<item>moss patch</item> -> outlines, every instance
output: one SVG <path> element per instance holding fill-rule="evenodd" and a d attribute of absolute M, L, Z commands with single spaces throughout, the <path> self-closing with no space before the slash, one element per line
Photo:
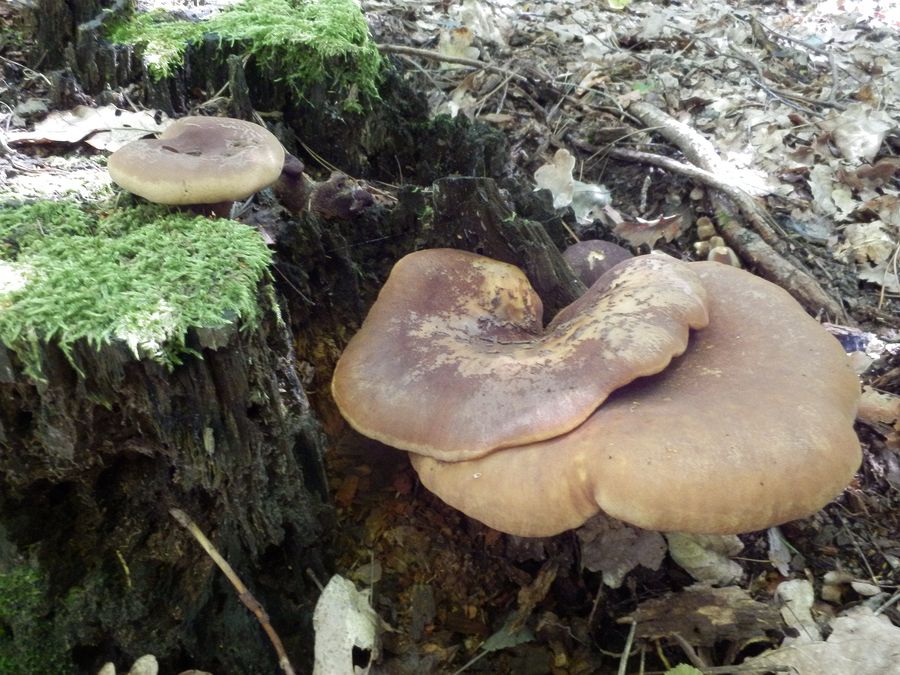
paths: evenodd
<path fill-rule="evenodd" d="M 45 601 L 46 585 L 36 568 L 24 564 L 7 571 L 0 571 L 0 673 L 40 673 L 48 675 L 73 672 L 72 664 L 68 659 L 64 642 L 54 629 L 52 622 L 47 622 L 43 608 Z"/>
<path fill-rule="evenodd" d="M 359 109 L 359 95 L 377 99 L 377 83 L 381 67 L 381 58 L 376 46 L 370 41 L 366 20 L 354 0 L 247 0 L 201 22 L 178 20 L 165 12 L 138 14 L 126 23 L 111 27 L 109 38 L 115 42 L 141 45 L 151 76 L 158 78 L 169 76 L 182 63 L 187 46 L 197 43 L 207 34 L 217 34 L 223 42 L 240 45 L 246 53 L 255 57 L 261 69 L 274 74 L 276 81 L 284 81 L 295 95 L 302 96 L 311 85 L 323 83 L 345 99 L 345 108 Z"/>
<path fill-rule="evenodd" d="M 90 214 L 70 204 L 46 202 L 0 211 L 0 340 L 18 354 L 30 376 L 39 378 L 42 344 L 53 341 L 71 358 L 72 345 L 82 339 L 95 348 L 116 341 L 125 341 L 138 357 L 149 358 L 171 367 L 186 350 L 186 335 L 191 327 L 218 328 L 241 320 L 245 326 L 255 324 L 258 315 L 257 290 L 270 262 L 270 254 L 257 231 L 231 220 L 190 217 L 154 207 L 125 208 L 102 214 Z"/>

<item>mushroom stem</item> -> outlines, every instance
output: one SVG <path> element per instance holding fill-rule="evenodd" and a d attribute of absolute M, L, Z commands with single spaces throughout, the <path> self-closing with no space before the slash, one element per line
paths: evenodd
<path fill-rule="evenodd" d="M 186 209 L 201 216 L 230 219 L 234 201 L 222 201 L 217 203 L 188 205 Z"/>

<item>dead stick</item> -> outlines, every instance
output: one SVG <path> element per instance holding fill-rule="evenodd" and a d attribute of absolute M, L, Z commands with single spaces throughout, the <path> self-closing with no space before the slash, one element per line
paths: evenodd
<path fill-rule="evenodd" d="M 243 583 L 230 565 L 222 556 L 190 517 L 180 509 L 173 508 L 169 511 L 173 518 L 188 530 L 224 574 L 237 591 L 240 601 L 255 615 L 271 642 L 279 658 L 279 664 L 285 675 L 296 675 L 281 641 L 271 624 L 268 614 Z"/>
<path fill-rule="evenodd" d="M 446 55 L 437 51 L 411 47 L 404 45 L 382 44 L 377 46 L 381 53 L 394 53 L 425 58 L 431 60 L 468 66 L 473 68 L 484 69 L 506 75 L 522 82 L 529 82 L 528 78 L 511 70 L 466 57 Z"/>

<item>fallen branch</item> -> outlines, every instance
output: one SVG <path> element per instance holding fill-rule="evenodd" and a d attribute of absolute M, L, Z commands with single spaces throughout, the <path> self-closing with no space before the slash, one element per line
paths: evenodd
<path fill-rule="evenodd" d="M 285 651 L 282 642 L 272 626 L 268 615 L 262 606 L 244 585 L 231 566 L 221 555 L 190 517 L 180 509 L 172 508 L 169 512 L 176 521 L 188 530 L 224 574 L 237 591 L 240 601 L 255 615 L 271 642 L 277 654 L 280 666 L 285 675 L 295 675 L 295 672 Z"/>
<path fill-rule="evenodd" d="M 465 57 L 446 55 L 437 51 L 411 47 L 403 45 L 381 44 L 377 49 L 382 53 L 393 53 L 423 58 L 434 61 L 463 65 L 478 69 L 482 69 L 506 75 L 523 82 L 529 82 L 528 78 L 505 68 L 486 63 L 478 60 Z"/>
<path fill-rule="evenodd" d="M 759 270 L 761 275 L 786 289 L 810 312 L 815 315 L 824 312 L 849 324 L 849 319 L 840 303 L 825 290 L 812 275 L 786 257 L 786 245 L 779 233 L 780 228 L 768 212 L 744 189 L 721 178 L 733 172 L 727 162 L 722 160 L 713 144 L 695 130 L 652 105 L 643 101 L 628 105 L 627 112 L 677 146 L 692 163 L 706 172 L 702 182 L 713 187 L 728 199 L 717 195 L 713 196 L 721 234 L 736 253 Z M 689 176 L 688 166 L 665 158 L 655 157 L 652 163 Z M 612 156 L 639 161 L 647 161 L 646 153 L 637 153 L 616 148 L 611 151 Z M 738 215 L 742 215 L 756 233 L 747 230 L 740 222 Z M 700 178 L 701 174 L 695 174 L 691 177 Z"/>

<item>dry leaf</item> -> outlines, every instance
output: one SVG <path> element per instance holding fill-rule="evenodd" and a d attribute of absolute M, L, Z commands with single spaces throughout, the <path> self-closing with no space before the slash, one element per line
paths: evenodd
<path fill-rule="evenodd" d="M 628 242 L 635 247 L 645 244 L 651 247 L 660 239 L 668 242 L 681 234 L 682 230 L 682 217 L 677 214 L 670 216 L 662 216 L 655 220 L 645 220 L 638 218 L 633 221 L 623 221 L 615 226 L 614 233 Z"/>
<path fill-rule="evenodd" d="M 7 140 L 11 143 L 23 142 L 32 143 L 78 143 L 83 141 L 98 149 L 113 151 L 130 141 L 163 131 L 170 121 L 164 114 L 159 113 L 159 123 L 154 113 L 146 111 L 132 112 L 121 110 L 111 105 L 98 108 L 91 108 L 87 106 L 77 106 L 71 110 L 53 112 L 35 125 L 34 131 L 10 132 Z"/>
<path fill-rule="evenodd" d="M 762 668 L 781 666 L 798 675 L 900 675 L 900 629 L 883 616 L 873 616 L 869 610 L 863 610 L 855 615 L 838 617 L 830 622 L 831 633 L 826 641 L 810 640 L 802 634 L 797 638 L 788 638 L 781 647 L 745 661 L 744 665 Z"/>
<path fill-rule="evenodd" d="M 576 161 L 573 155 L 567 149 L 558 149 L 552 161 L 538 168 L 534 174 L 534 179 L 538 189 L 549 189 L 553 196 L 553 208 L 562 208 L 571 205 L 574 189 L 574 180 L 572 174 Z"/>
<path fill-rule="evenodd" d="M 701 535 L 678 533 L 666 533 L 670 555 L 675 562 L 697 580 L 714 584 L 728 584 L 742 576 L 742 568 L 728 557 L 738 554 L 743 548 L 743 544 L 736 535 Z"/>
<path fill-rule="evenodd" d="M 867 104 L 858 103 L 850 105 L 847 109 L 828 118 L 820 126 L 831 132 L 833 140 L 844 158 L 851 161 L 862 160 L 872 162 L 877 154 L 887 133 L 897 126 L 886 111 L 874 109 Z"/>
<path fill-rule="evenodd" d="M 657 571 L 666 554 L 666 544 L 661 534 L 630 526 L 618 520 L 612 519 L 601 513 L 590 519 L 576 531 L 581 547 L 581 559 L 583 567 L 593 572 L 600 571 L 603 577 L 603 583 L 612 588 L 619 588 L 627 574 L 639 565 Z"/>
<path fill-rule="evenodd" d="M 314 675 L 350 675 L 368 672 L 368 667 L 362 669 L 353 665 L 353 649 L 370 651 L 372 661 L 377 655 L 377 616 L 370 604 L 370 592 L 357 590 L 353 583 L 337 574 L 331 578 L 317 601 L 313 616 L 313 626 L 315 633 L 315 652 Z"/>

